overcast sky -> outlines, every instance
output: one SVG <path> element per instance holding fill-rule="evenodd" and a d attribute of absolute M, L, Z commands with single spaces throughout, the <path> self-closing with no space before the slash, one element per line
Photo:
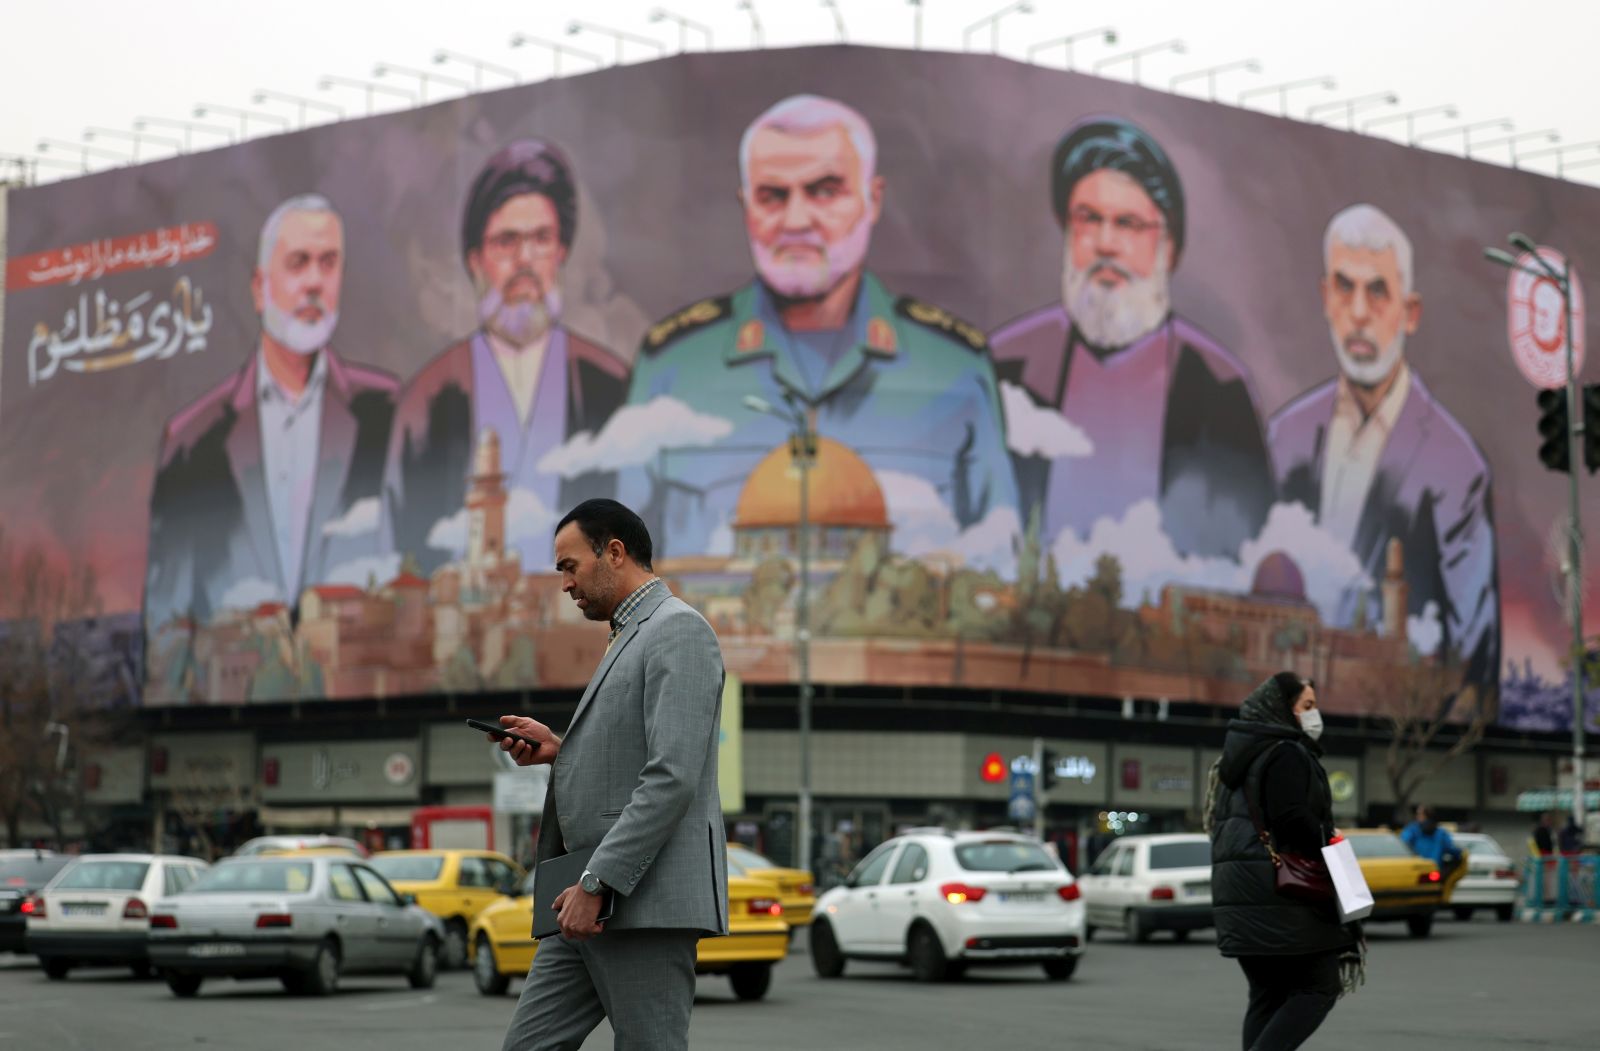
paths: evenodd
<path fill-rule="evenodd" d="M 0 36 L 6 44 L 0 77 L 0 155 L 34 155 L 41 138 L 79 143 L 87 126 L 127 132 L 140 117 L 191 119 L 197 102 L 273 112 L 296 122 L 296 105 L 251 100 L 259 88 L 331 101 L 356 116 L 366 108 L 361 89 L 318 90 L 323 74 L 370 79 L 379 60 L 471 81 L 480 74 L 463 63 L 432 64 L 441 47 L 512 68 L 524 81 L 552 75 L 551 50 L 508 45 L 517 30 L 615 59 L 616 41 L 588 30 L 566 33 L 573 17 L 655 39 L 670 52 L 680 45 L 677 24 L 649 19 L 657 4 L 643 0 L 464 0 L 430 4 L 415 0 L 279 0 L 267 5 L 229 0 L 76 0 L 61 4 L 0 0 Z M 1449 103 L 1459 107 L 1457 120 L 1439 114 L 1418 118 L 1418 133 L 1474 122 L 1510 118 L 1517 133 L 1558 129 L 1564 145 L 1600 140 L 1594 50 L 1600 35 L 1600 5 L 1586 0 L 1537 0 L 1514 5 L 1501 0 L 1351 0 L 1332 5 L 1282 0 L 1152 0 L 1096 5 L 1077 0 L 1031 0 L 1031 11 L 1008 13 L 999 23 L 999 52 L 1025 61 L 1032 45 L 1105 24 L 1116 28 L 1118 44 L 1086 39 L 1075 46 L 1078 68 L 1126 51 L 1181 39 L 1185 53 L 1155 52 L 1142 58 L 1141 82 L 1165 90 L 1174 75 L 1236 60 L 1259 59 L 1261 73 L 1237 70 L 1219 77 L 1220 96 L 1232 104 L 1245 89 L 1325 74 L 1337 79 L 1336 89 L 1306 88 L 1290 95 L 1295 116 L 1313 104 L 1393 91 L 1400 104 L 1362 109 L 1358 121 Z M 836 12 L 851 43 L 911 47 L 917 8 L 905 0 L 795 0 L 752 0 L 768 48 L 837 41 Z M 922 0 L 923 47 L 960 51 L 967 28 L 1006 5 L 1002 0 Z M 739 0 L 668 0 L 666 7 L 708 27 L 718 50 L 752 46 L 752 19 Z M 133 142 L 102 131 L 90 145 L 125 152 Z M 658 50 L 629 41 L 623 61 L 648 61 Z M 1460 153 L 1461 135 L 1450 135 L 1421 145 Z M 1508 163 L 1508 146 L 1475 152 L 1486 162 Z M 416 91 L 418 78 L 393 74 L 379 82 Z M 1574 180 L 1600 181 L 1600 163 L 1568 173 Z M 563 75 L 593 64 L 571 54 L 562 60 Z M 1132 79 L 1132 62 L 1106 68 L 1101 75 Z M 1600 160 L 1600 147 L 1570 152 L 1568 161 Z M 1405 122 L 1394 121 L 1371 132 L 1403 138 Z M 1062 64 L 1062 47 L 1033 55 L 1041 63 Z M 46 156 L 78 162 L 78 152 L 55 145 Z M 970 34 L 975 49 L 991 46 L 988 27 Z M 1525 167 L 1554 172 L 1554 157 L 1527 160 Z M 434 82 L 428 98 L 438 99 L 461 90 Z M 1276 96 L 1259 96 L 1245 104 L 1275 111 Z M 1484 144 L 1508 133 L 1489 127 L 1473 134 Z M 504 76 L 484 70 L 485 87 L 511 83 Z M 407 105 L 401 97 L 380 95 L 380 109 Z M 1526 152 L 1551 146 L 1539 137 L 1517 145 Z M 688 31 L 690 48 L 706 47 L 703 33 Z M 237 132 L 237 116 L 208 117 Z M 146 158 L 171 149 L 147 140 Z M 1204 95 L 1203 78 L 1178 89 Z M 40 166 L 40 178 L 72 174 Z M 221 138 L 193 131 L 195 145 Z M 268 121 L 253 121 L 253 135 L 272 127 Z"/>

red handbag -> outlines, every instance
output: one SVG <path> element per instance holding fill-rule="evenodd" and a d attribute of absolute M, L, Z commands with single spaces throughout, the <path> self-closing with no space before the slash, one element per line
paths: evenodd
<path fill-rule="evenodd" d="M 1312 904 L 1332 901 L 1335 896 L 1331 876 L 1321 856 L 1310 857 L 1300 854 L 1279 852 L 1275 847 L 1247 784 L 1245 788 L 1246 802 L 1259 839 L 1267 851 L 1275 867 L 1275 890 L 1281 896 Z"/>

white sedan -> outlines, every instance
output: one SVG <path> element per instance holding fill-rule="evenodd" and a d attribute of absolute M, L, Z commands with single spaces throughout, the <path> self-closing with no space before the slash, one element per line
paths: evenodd
<path fill-rule="evenodd" d="M 1476 908 L 1492 908 L 1500 922 L 1508 922 L 1513 919 L 1518 898 L 1519 878 L 1515 866 L 1504 849 L 1491 836 L 1481 833 L 1453 833 L 1452 837 L 1457 846 L 1466 853 L 1467 872 L 1456 885 L 1450 898 L 1449 906 L 1457 919 L 1468 920 Z"/>
<path fill-rule="evenodd" d="M 1084 945 L 1084 913 L 1074 877 L 1034 839 L 1007 832 L 953 832 L 942 829 L 917 829 L 884 842 L 857 865 L 844 884 L 825 892 L 814 906 L 809 951 L 818 976 L 838 978 L 849 959 L 898 961 L 909 965 L 917 979 L 930 982 L 956 977 L 972 964 L 1031 964 L 1041 966 L 1051 980 L 1065 980 L 1073 974 Z"/>
<path fill-rule="evenodd" d="M 1117 839 L 1103 851 L 1080 880 L 1090 934 L 1101 928 L 1120 929 L 1129 941 L 1146 942 L 1155 930 L 1170 930 L 1178 940 L 1186 939 L 1190 931 L 1213 926 L 1211 892 L 1211 847 L 1207 836 L 1196 834 L 1131 835 Z"/>
<path fill-rule="evenodd" d="M 75 966 L 126 965 L 139 977 L 149 976 L 148 942 L 150 905 L 162 896 L 182 891 L 208 868 L 205 862 L 191 857 L 144 854 L 83 855 L 70 863 L 21 907 L 26 916 L 26 949 L 37 956 L 45 973 L 51 980 L 63 980 Z"/>

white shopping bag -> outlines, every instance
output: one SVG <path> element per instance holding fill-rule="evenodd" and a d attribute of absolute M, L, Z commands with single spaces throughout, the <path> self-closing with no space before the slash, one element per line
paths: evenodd
<path fill-rule="evenodd" d="M 1342 838 L 1321 849 L 1323 857 L 1331 876 L 1342 923 L 1365 918 L 1373 911 L 1374 900 L 1350 843 Z"/>

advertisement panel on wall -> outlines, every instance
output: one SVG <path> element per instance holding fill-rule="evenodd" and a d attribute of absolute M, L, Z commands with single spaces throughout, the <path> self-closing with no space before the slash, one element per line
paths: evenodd
<path fill-rule="evenodd" d="M 1548 579 L 1546 542 L 1565 490 L 1537 464 L 1534 397 L 1508 351 L 1506 278 L 1479 251 L 1518 228 L 1589 267 L 1582 232 L 1600 218 L 1595 190 L 1312 125 L 987 56 L 814 48 L 676 58 L 495 92 L 11 193 L 0 388 L 0 516 L 10 545 L 33 545 L 57 566 L 93 566 L 103 608 L 142 615 L 144 704 L 240 703 L 582 685 L 606 637 L 562 596 L 549 545 L 554 522 L 581 498 L 611 495 L 638 509 L 653 531 L 657 570 L 717 626 L 731 669 L 753 684 L 793 681 L 800 495 L 794 456 L 807 454 L 813 668 L 820 681 L 1237 701 L 1247 683 L 1288 666 L 1316 678 L 1329 712 L 1365 712 L 1400 673 L 1438 668 L 1513 725 L 1556 730 L 1571 716 L 1562 668 L 1568 634 Z M 1527 325 L 1561 325 L 1532 295 Z M 789 441 L 795 428 L 815 429 L 814 451 Z"/>

